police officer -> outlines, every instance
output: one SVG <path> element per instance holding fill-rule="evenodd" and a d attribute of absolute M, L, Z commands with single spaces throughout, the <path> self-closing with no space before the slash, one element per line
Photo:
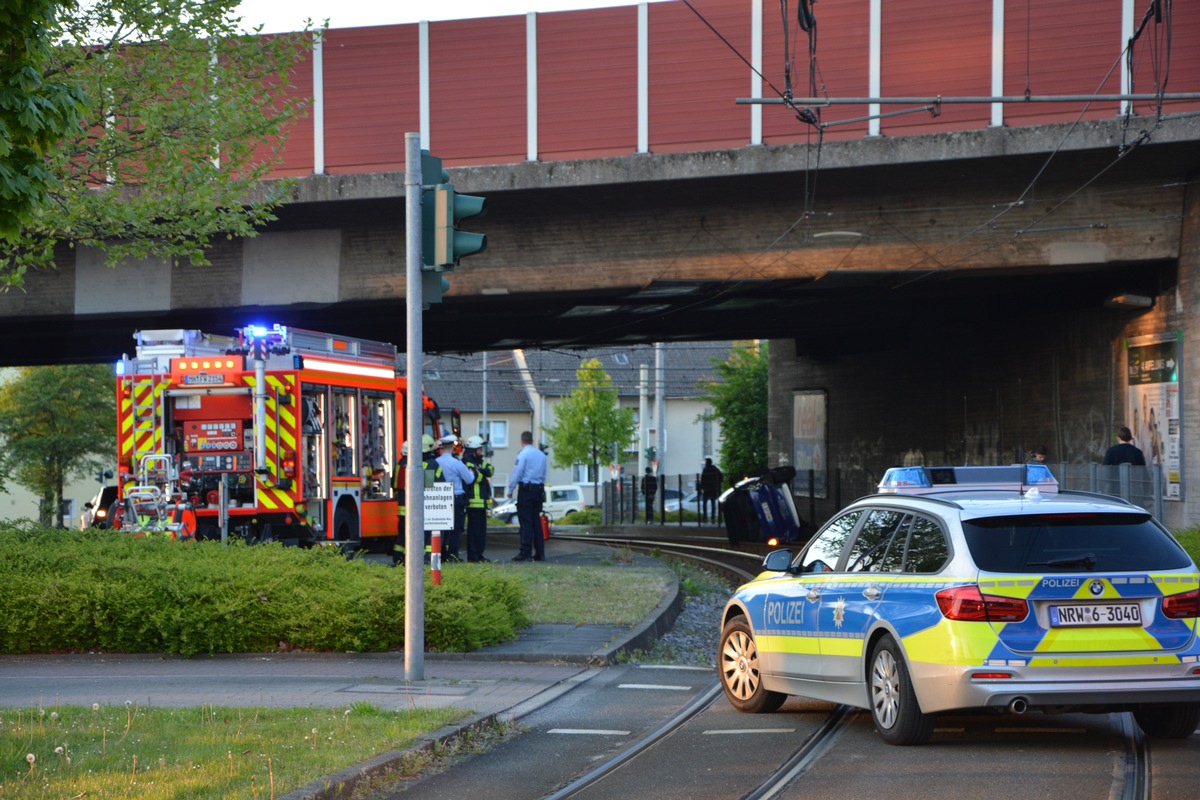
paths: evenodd
<path fill-rule="evenodd" d="M 520 533 L 520 545 L 518 555 L 513 558 L 513 562 L 545 561 L 544 540 L 540 527 L 540 519 L 545 497 L 544 487 L 547 470 L 547 458 L 541 450 L 533 446 L 533 433 L 525 430 L 521 435 L 522 448 L 518 454 L 507 485 L 508 497 L 516 496 Z"/>
<path fill-rule="evenodd" d="M 490 561 L 484 555 L 488 509 L 491 504 L 491 489 L 490 480 L 494 473 L 494 467 L 487 461 L 484 449 L 485 442 L 481 436 L 471 436 L 466 442 L 463 457 L 464 465 L 476 476 L 467 493 L 466 528 L 467 550 L 467 561 L 473 563 Z"/>
<path fill-rule="evenodd" d="M 446 562 L 451 563 L 460 561 L 460 544 L 465 525 L 468 500 L 466 492 L 468 487 L 472 486 L 476 476 L 455 456 L 454 451 L 457 440 L 452 434 L 441 438 L 442 453 L 437 457 L 437 462 L 445 479 L 453 483 L 454 501 L 454 526 L 446 538 L 444 550 Z"/>

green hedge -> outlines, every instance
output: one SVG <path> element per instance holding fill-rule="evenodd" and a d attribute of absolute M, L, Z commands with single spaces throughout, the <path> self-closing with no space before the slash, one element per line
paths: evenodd
<path fill-rule="evenodd" d="M 405 571 L 367 561 L 345 558 L 334 548 L 299 549 L 274 544 L 258 546 L 136 538 L 107 531 L 74 531 L 0 523 L 0 651 L 8 654 L 59 652 L 145 652 L 183 654 L 288 650 L 375 652 L 402 648 L 404 640 Z M 432 587 L 426 571 L 425 638 L 427 649 L 457 653 L 510 639 L 527 623 L 522 586 L 512 577 L 482 564 L 446 568 L 442 586 Z"/>

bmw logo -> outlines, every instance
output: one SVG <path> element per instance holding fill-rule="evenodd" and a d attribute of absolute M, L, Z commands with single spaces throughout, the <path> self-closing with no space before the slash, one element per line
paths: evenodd
<path fill-rule="evenodd" d="M 1089 585 L 1089 590 L 1093 596 L 1098 596 L 1102 594 L 1104 590 L 1103 582 L 1097 579 L 1092 581 Z"/>

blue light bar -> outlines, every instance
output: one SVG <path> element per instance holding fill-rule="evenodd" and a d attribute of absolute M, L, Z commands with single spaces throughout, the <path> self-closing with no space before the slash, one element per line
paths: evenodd
<path fill-rule="evenodd" d="M 934 491 L 1008 490 L 1019 491 L 1034 487 L 1040 488 L 1043 492 L 1058 492 L 1058 483 L 1048 466 L 1041 464 L 1015 465 L 1005 466 L 926 467 L 922 466 L 889 468 L 876 488 L 880 493 L 903 494 L 919 494 Z"/>
<path fill-rule="evenodd" d="M 888 469 L 878 486 L 880 492 L 897 492 L 907 489 L 926 489 L 931 487 L 932 483 L 928 473 L 924 467 L 900 467 Z"/>

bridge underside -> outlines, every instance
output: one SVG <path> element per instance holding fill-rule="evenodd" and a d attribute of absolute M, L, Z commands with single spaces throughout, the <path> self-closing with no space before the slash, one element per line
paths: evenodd
<path fill-rule="evenodd" d="M 974 326 L 1025 326 L 1051 315 L 1156 297 L 1176 281 L 1186 180 L 1200 169 L 1200 147 L 1189 137 L 1142 146 L 1121 157 L 1114 138 L 1098 136 L 1098 145 L 1071 151 L 1004 154 L 1004 131 L 988 131 L 989 148 L 945 153 L 945 137 L 929 137 L 900 164 L 864 158 L 866 143 L 728 151 L 719 156 L 746 164 L 709 174 L 699 164 L 712 154 L 614 159 L 601 177 L 569 178 L 563 165 L 516 165 L 505 173 L 501 167 L 464 168 L 451 175 L 461 191 L 488 196 L 489 213 L 466 227 L 489 234 L 489 250 L 467 260 L 451 275 L 452 292 L 424 316 L 425 351 L 441 352 L 731 338 L 794 339 L 801 353 L 855 352 L 901 336 L 960 337 Z M 110 360 L 131 349 L 132 330 L 159 327 L 195 327 L 220 333 L 260 319 L 404 344 L 404 198 L 391 187 L 337 200 L 321 196 L 320 179 L 302 182 L 297 198 L 258 239 L 215 245 L 212 268 L 166 267 L 109 298 L 76 251 L 64 249 L 58 273 L 28 276 L 26 292 L 0 296 L 1 363 L 18 364 Z M 167 282 L 158 304 L 134 302 L 157 285 L 155 275 Z M 537 171 L 537 181 L 521 183 L 522 172 Z M 909 141 L 868 146 L 915 147 Z"/>

